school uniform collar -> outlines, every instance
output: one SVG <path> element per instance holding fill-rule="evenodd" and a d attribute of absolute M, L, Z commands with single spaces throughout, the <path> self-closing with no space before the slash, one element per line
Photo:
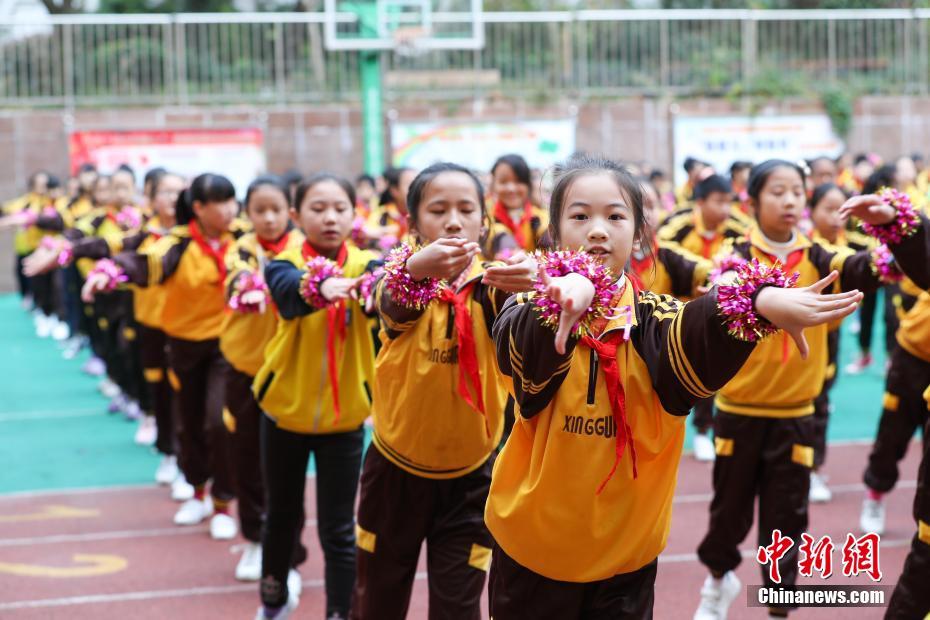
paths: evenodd
<path fill-rule="evenodd" d="M 845 230 L 841 229 L 838 234 L 835 242 L 830 241 L 824 237 L 814 228 L 811 235 L 811 240 L 818 243 L 836 246 L 844 247 L 848 245 L 848 239 L 847 241 Z"/>
<path fill-rule="evenodd" d="M 456 294 L 466 287 L 471 283 L 481 278 L 485 271 L 485 266 L 477 257 L 473 259 L 471 266 L 467 268 L 468 274 L 463 280 L 460 286 L 455 290 Z"/>
<path fill-rule="evenodd" d="M 635 288 L 629 278 L 624 273 L 618 282 L 618 285 L 623 287 L 618 300 L 611 305 L 615 315 L 608 320 L 602 332 L 597 338 L 600 339 L 609 332 L 617 330 L 621 330 L 630 325 L 631 328 L 637 326 L 638 323 L 635 310 L 637 299 Z M 631 310 L 629 314 L 619 311 L 627 306 L 629 306 Z"/>
<path fill-rule="evenodd" d="M 748 239 L 751 245 L 765 253 L 771 255 L 786 251 L 789 253 L 797 250 L 811 247 L 812 243 L 808 238 L 803 235 L 796 229 L 794 232 L 794 236 L 789 245 L 785 246 L 777 247 L 773 241 L 768 239 L 762 232 L 758 226 L 754 224 L 748 234 Z"/>
<path fill-rule="evenodd" d="M 696 204 L 693 213 L 694 229 L 697 235 L 703 238 L 707 238 L 709 239 L 714 238 L 720 234 L 720 229 L 714 230 L 710 230 L 704 225 L 703 218 L 700 208 Z"/>

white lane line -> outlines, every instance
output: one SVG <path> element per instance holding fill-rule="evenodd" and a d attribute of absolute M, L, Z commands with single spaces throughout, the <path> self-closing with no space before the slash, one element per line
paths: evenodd
<path fill-rule="evenodd" d="M 139 491 L 164 488 L 168 494 L 168 487 L 162 487 L 153 482 L 149 483 L 103 486 L 97 486 L 73 488 L 67 488 L 5 492 L 0 493 L 0 502 L 6 499 L 26 498 L 37 497 L 78 495 L 116 492 L 135 491 Z M 315 479 L 315 473 L 312 472 L 307 474 L 307 479 Z"/>
<path fill-rule="evenodd" d="M 30 491 L 17 491 L 6 493 L 0 493 L 0 500 L 9 499 L 52 496 L 59 495 L 79 495 L 103 493 L 149 490 L 159 488 L 163 488 L 153 483 L 148 483 L 144 484 L 134 484 L 107 486 L 88 487 L 64 489 L 50 489 Z M 166 491 L 166 496 L 168 492 L 168 487 L 163 487 Z"/>
<path fill-rule="evenodd" d="M 256 592 L 258 588 L 258 583 L 251 583 L 221 586 L 208 586 L 179 589 L 157 590 L 91 595 L 46 599 L 24 600 L 5 603 L 0 603 L 0 611 L 33 608 L 66 607 L 67 606 L 149 600 L 227 594 L 233 594 L 243 592 Z M 324 581 L 320 579 L 303 581 L 303 589 L 311 588 L 318 589 L 324 587 Z M 416 572 L 415 580 L 425 580 L 427 576 L 425 572 Z"/>
<path fill-rule="evenodd" d="M 701 494 L 684 494 L 676 495 L 673 500 L 673 504 L 703 503 L 710 502 L 713 498 L 713 493 L 703 493 Z M 829 485 L 830 490 L 835 494 L 858 493 L 864 492 L 865 488 L 863 483 L 852 483 L 841 485 Z M 908 489 L 916 489 L 916 480 L 902 480 L 897 483 L 895 488 Z"/>
<path fill-rule="evenodd" d="M 14 538 L 0 538 L 0 548 L 7 547 L 27 546 L 39 544 L 53 544 L 79 542 L 87 542 L 126 539 L 182 536 L 196 534 L 205 534 L 210 530 L 206 527 L 184 527 L 176 526 L 171 528 L 160 528 L 110 531 L 93 532 L 78 534 L 63 534 L 43 536 Z M 306 519 L 305 526 L 316 527 L 317 519 Z"/>
<path fill-rule="evenodd" d="M 104 418 L 105 410 L 105 404 L 102 404 L 99 408 L 70 411 L 40 411 L 30 412 L 26 411 L 7 413 L 0 413 L 0 423 L 7 422 L 69 418 L 90 417 L 98 415 Z"/>

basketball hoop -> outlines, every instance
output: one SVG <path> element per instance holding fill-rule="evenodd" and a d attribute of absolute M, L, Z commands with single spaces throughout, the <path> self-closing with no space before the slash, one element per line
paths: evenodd
<path fill-rule="evenodd" d="M 401 57 L 409 58 L 418 57 L 423 55 L 429 50 L 422 44 L 430 34 L 430 30 L 421 26 L 408 26 L 398 28 L 393 31 L 392 36 L 394 43 L 393 52 Z"/>

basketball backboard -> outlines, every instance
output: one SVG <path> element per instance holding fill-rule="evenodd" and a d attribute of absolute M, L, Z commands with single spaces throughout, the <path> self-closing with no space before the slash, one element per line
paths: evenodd
<path fill-rule="evenodd" d="M 483 0 L 325 0 L 325 43 L 328 50 L 369 50 L 422 51 L 464 49 L 482 49 L 484 45 Z"/>

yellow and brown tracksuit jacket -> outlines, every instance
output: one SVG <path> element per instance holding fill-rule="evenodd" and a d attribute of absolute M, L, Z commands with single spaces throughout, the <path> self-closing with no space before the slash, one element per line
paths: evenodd
<path fill-rule="evenodd" d="M 491 203 L 488 208 L 488 217 L 490 221 L 488 240 L 486 244 L 489 248 L 489 258 L 493 258 L 504 245 L 503 238 L 515 242 L 515 247 L 529 253 L 534 251 L 541 246 L 549 245 L 547 234 L 549 223 L 548 211 L 531 204 L 529 210 L 530 216 L 515 222 L 511 221 L 507 222 L 503 221 L 503 216 L 508 214 L 496 203 Z"/>
<path fill-rule="evenodd" d="M 73 226 L 65 230 L 64 236 L 75 245 L 76 266 L 84 279 L 93 267 L 95 259 L 116 255 L 123 250 L 123 238 L 127 233 L 132 234 L 136 231 L 125 231 L 117 222 L 118 209 L 114 207 L 96 207 L 75 222 Z"/>
<path fill-rule="evenodd" d="M 762 341 L 741 370 L 716 396 L 715 407 L 730 414 L 780 418 L 802 417 L 813 413 L 813 400 L 822 390 L 827 366 L 827 325 L 818 325 L 804 330 L 811 351 L 807 361 L 802 358 L 786 333 Z M 870 251 L 854 252 L 848 249 L 814 243 L 798 233 L 793 247 L 783 267 L 787 273 L 799 273 L 797 287 L 809 286 L 836 269 L 840 275 L 832 289 L 836 292 L 857 289 L 867 292 L 876 290 L 882 284 L 874 268 Z M 926 225 L 899 245 L 890 248 L 904 271 L 920 281 L 930 283 Z M 745 259 L 758 259 L 762 264 L 771 265 L 775 260 L 775 250 L 769 246 L 758 229 L 750 230 L 747 240 L 733 244 L 732 251 Z"/>
<path fill-rule="evenodd" d="M 150 218 L 139 231 L 126 231 L 119 233 L 112 229 L 112 221 L 97 217 L 96 222 L 97 230 L 102 230 L 103 236 L 84 236 L 82 230 L 68 231 L 65 236 L 73 241 L 72 249 L 75 260 L 87 271 L 92 267 L 93 261 L 113 256 L 121 252 L 144 252 L 169 231 L 162 227 L 157 217 Z M 131 284 L 133 295 L 133 314 L 137 322 L 154 329 L 161 329 L 161 318 L 165 300 L 165 290 L 160 286 L 139 287 Z M 86 229 L 93 232 L 95 224 L 92 220 Z"/>
<path fill-rule="evenodd" d="M 141 287 L 162 286 L 164 293 L 164 303 L 161 314 L 161 329 L 170 337 L 192 341 L 204 341 L 220 338 L 226 307 L 224 288 L 225 280 L 225 264 L 219 256 L 214 257 L 207 248 L 194 238 L 199 233 L 191 233 L 196 221 L 188 225 L 175 226 L 172 231 L 141 251 L 116 253 L 113 259 L 125 272 L 131 284 Z M 228 250 L 234 240 L 233 233 L 226 233 L 218 241 L 220 247 L 216 251 L 221 255 Z"/>
<path fill-rule="evenodd" d="M 387 203 L 389 204 L 379 205 L 372 209 L 366 220 L 366 227 L 374 229 L 380 229 L 384 228 L 388 229 L 386 235 L 392 235 L 396 238 L 398 244 L 408 233 L 408 223 L 407 218 L 394 203 Z"/>
<path fill-rule="evenodd" d="M 37 249 L 45 237 L 61 233 L 74 224 L 74 220 L 67 208 L 67 204 L 60 201 L 54 202 L 49 198 L 38 194 L 30 193 L 12 205 L 10 212 L 32 212 L 36 217 L 35 222 L 19 231 L 14 240 L 16 251 L 21 255 L 26 255 Z"/>
<path fill-rule="evenodd" d="M 860 232 L 841 230 L 835 242 L 831 242 L 821 235 L 815 229 L 810 237 L 813 242 L 827 248 L 835 247 L 841 249 L 840 251 L 850 250 L 854 252 L 869 251 L 878 246 L 876 240 Z M 841 319 L 827 324 L 828 335 L 833 341 L 828 341 L 828 357 L 825 375 L 825 381 L 830 383 L 836 376 L 837 369 L 838 341 L 839 335 L 835 333 L 839 330 L 843 320 Z M 826 384 L 826 389 L 831 388 L 830 384 Z"/>
<path fill-rule="evenodd" d="M 698 287 L 705 285 L 708 277 L 713 268 L 713 263 L 671 241 L 658 239 L 653 242 L 652 254 L 639 257 L 634 254 L 630 262 L 630 270 L 640 281 L 642 290 L 647 290 L 660 295 L 669 295 L 679 298 L 688 299 L 699 296 Z"/>
<path fill-rule="evenodd" d="M 708 235 L 699 211 L 696 209 L 677 212 L 667 219 L 659 229 L 657 237 L 661 241 L 667 241 L 675 243 L 692 253 L 709 260 L 713 259 L 727 239 L 738 239 L 744 236 L 746 232 L 746 225 L 734 216 L 729 217 L 712 235 Z"/>
<path fill-rule="evenodd" d="M 464 476 L 484 464 L 499 443 L 503 427 L 503 414 L 507 393 L 494 359 L 491 329 L 498 312 L 509 295 L 480 283 L 485 266 L 476 261 L 471 268 L 467 281 L 457 292 L 459 308 L 466 309 L 474 342 L 480 381 L 484 415 L 460 396 L 462 374 L 469 370 L 460 359 L 460 334 L 456 322 L 465 320 L 452 302 L 435 299 L 422 311 L 394 304 L 383 278 L 376 290 L 376 303 L 382 326 L 380 337 L 383 344 L 375 364 L 373 417 L 374 421 L 373 443 L 388 460 L 410 473 L 425 478 L 446 479 Z"/>
<path fill-rule="evenodd" d="M 220 349 L 224 356 L 234 368 L 240 372 L 253 377 L 257 374 L 264 361 L 265 347 L 277 331 L 278 312 L 273 303 L 268 305 L 264 313 L 244 313 L 232 311 L 227 312 L 220 339 Z M 265 266 L 278 255 L 272 255 L 265 251 L 255 233 L 247 233 L 237 240 L 226 256 L 227 275 L 225 284 L 227 301 L 235 291 L 235 284 L 242 275 L 248 273 L 264 273 Z M 286 232 L 281 245 L 281 252 L 300 247 L 305 239 L 299 230 L 293 229 Z"/>
<path fill-rule="evenodd" d="M 716 289 L 686 305 L 669 296 L 638 292 L 629 283 L 613 303 L 616 309 L 631 306 L 630 340 L 618 342 L 616 364 L 636 456 L 637 475 L 634 479 L 630 444 L 625 447 L 616 472 L 604 483 L 615 461 L 620 426 L 612 410 L 603 359 L 582 340 L 570 338 L 565 356 L 554 351 L 554 331 L 541 323 L 531 295 L 517 295 L 508 301 L 493 329 L 498 363 L 516 400 L 517 421 L 506 444 L 496 461 L 484 519 L 504 552 L 526 568 L 553 580 L 587 583 L 638 570 L 656 559 L 666 544 L 687 414 L 697 400 L 708 397 L 734 375 L 753 350 L 753 344 L 731 338 L 717 310 Z M 606 326 L 599 338 L 602 342 L 627 326 L 627 319 L 621 311 Z"/>
<path fill-rule="evenodd" d="M 274 420 L 279 428 L 295 433 L 322 434 L 351 431 L 359 428 L 370 413 L 374 358 L 370 319 L 364 313 L 362 306 L 354 301 L 346 301 L 344 305 L 321 309 L 308 305 L 300 293 L 301 280 L 307 272 L 302 252 L 299 246 L 284 251 L 265 268 L 265 279 L 280 316 L 275 334 L 265 347 L 264 362 L 256 374 L 253 389 L 256 400 L 264 412 Z M 343 267 L 344 277 L 358 277 L 375 268 L 379 263 L 372 252 L 361 250 L 350 244 Z M 328 346 L 332 341 L 337 362 L 339 414 L 337 418 L 328 359 Z"/>
<path fill-rule="evenodd" d="M 900 323 L 896 335 L 897 343 L 910 354 L 930 364 L 930 293 L 924 291 L 917 298 L 916 302 L 910 310 L 905 314 Z"/>

